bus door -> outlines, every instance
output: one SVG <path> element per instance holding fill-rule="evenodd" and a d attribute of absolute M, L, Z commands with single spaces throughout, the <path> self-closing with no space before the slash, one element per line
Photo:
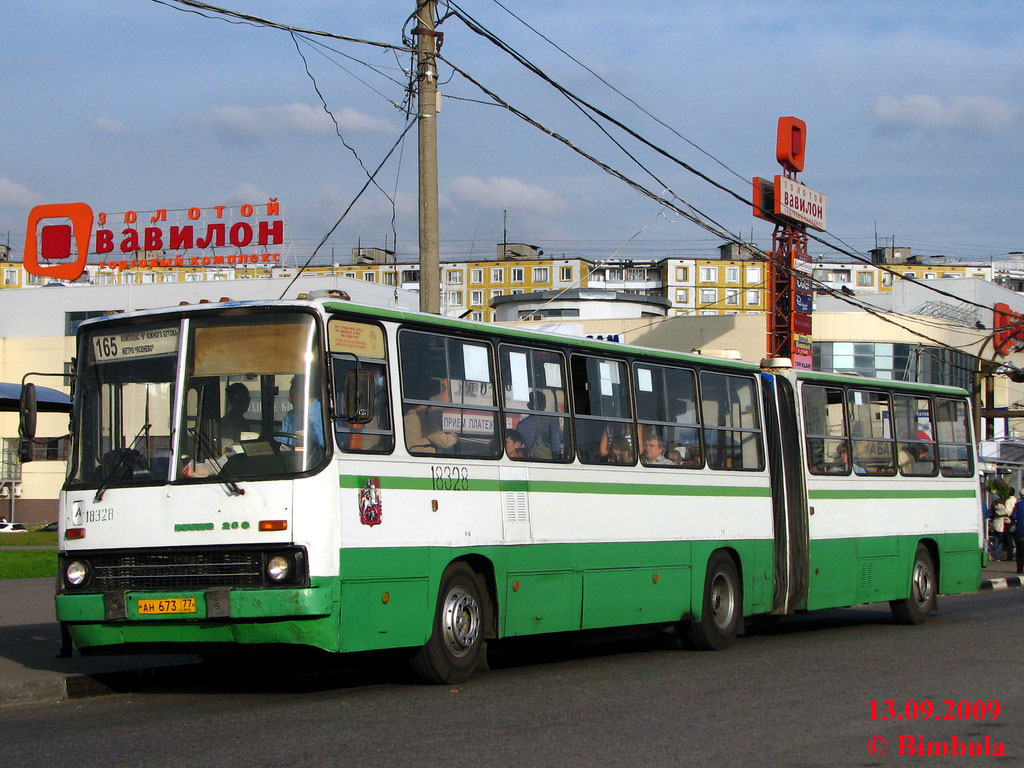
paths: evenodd
<path fill-rule="evenodd" d="M 774 579 L 772 613 L 783 614 L 806 606 L 809 567 L 807 505 L 800 457 L 802 456 L 797 425 L 797 416 L 793 385 L 789 380 L 781 376 L 763 374 L 763 393 L 766 417 L 766 431 L 772 492 L 774 543 Z"/>

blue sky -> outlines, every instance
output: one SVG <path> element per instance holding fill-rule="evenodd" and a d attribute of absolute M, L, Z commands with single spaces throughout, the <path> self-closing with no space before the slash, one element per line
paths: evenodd
<path fill-rule="evenodd" d="M 982 260 L 1024 248 L 1020 209 L 1024 181 L 1024 18 L 1018 2 L 639 2 L 522 0 L 506 7 L 673 129 L 659 125 L 490 0 L 461 0 L 463 8 L 558 82 L 604 109 L 642 136 L 746 198 L 751 176 L 777 173 L 774 151 L 776 119 L 794 114 L 808 123 L 807 165 L 799 180 L 828 195 L 829 232 L 860 253 L 873 246 L 876 234 L 922 253 Z M 348 205 L 366 178 L 353 153 L 339 140 L 288 33 L 210 20 L 144 0 L 34 0 L 30 3 L 4 2 L 0 41 L 0 76 L 5 104 L 0 148 L 0 237 L 21 252 L 28 210 L 37 203 L 83 201 L 99 212 L 281 201 L 295 255 L 304 259 Z M 706 253 L 720 240 L 672 213 L 652 220 L 660 207 L 502 109 L 475 102 L 486 97 L 442 63 L 443 110 L 438 120 L 442 254 L 450 257 L 493 256 L 507 215 L 508 240 L 535 243 L 551 254 L 605 257 L 629 241 L 621 253 L 648 256 Z M 663 185 L 729 230 L 767 245 L 771 229 L 734 198 L 634 142 L 625 146 L 659 179 L 655 182 L 549 86 L 451 16 L 443 22 L 443 55 L 525 113 L 658 193 Z M 378 165 L 405 125 L 400 109 L 408 57 L 365 46 L 326 41 L 349 58 L 299 43 L 347 144 L 369 169 Z M 374 189 L 362 197 L 322 251 L 342 262 L 356 243 L 379 246 L 397 236 L 399 254 L 412 259 L 417 249 L 415 129 L 377 179 L 388 195 Z M 294 25 L 398 45 L 413 2 L 221 0 L 228 7 Z"/>

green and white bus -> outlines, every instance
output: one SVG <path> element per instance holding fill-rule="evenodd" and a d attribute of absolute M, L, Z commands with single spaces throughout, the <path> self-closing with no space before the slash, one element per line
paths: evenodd
<path fill-rule="evenodd" d="M 300 644 L 339 653 L 390 648 L 413 648 L 415 670 L 428 681 L 457 682 L 481 667 L 487 639 L 632 625 L 675 627 L 697 648 L 723 649 L 743 630 L 743 618 L 889 600 L 899 622 L 921 623 L 935 607 L 937 594 L 977 590 L 984 550 L 967 392 L 951 388 L 791 371 L 763 372 L 753 364 L 560 336 L 360 305 L 329 296 L 284 302 L 207 304 L 117 315 L 82 323 L 78 336 L 71 458 L 61 501 L 57 614 L 82 652 L 211 650 L 223 644 Z"/>

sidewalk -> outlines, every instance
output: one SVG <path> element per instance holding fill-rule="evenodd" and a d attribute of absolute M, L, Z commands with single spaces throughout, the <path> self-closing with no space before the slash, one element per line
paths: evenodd
<path fill-rule="evenodd" d="M 54 609 L 54 580 L 50 578 L 0 580 L 0 708 L 36 702 L 51 702 L 134 689 L 144 680 L 155 677 L 159 669 L 194 664 L 198 661 L 194 656 L 82 656 L 76 652 L 71 658 L 58 658 L 61 640 Z M 1023 586 L 1012 562 L 992 562 L 982 572 L 982 591 Z"/>
<path fill-rule="evenodd" d="M 197 658 L 188 656 L 80 656 L 77 651 L 71 658 L 58 658 L 61 642 L 60 630 L 54 613 L 54 578 L 0 580 L 0 708 L 35 702 L 56 701 L 111 692 L 149 675 L 157 668 L 194 663 Z"/>

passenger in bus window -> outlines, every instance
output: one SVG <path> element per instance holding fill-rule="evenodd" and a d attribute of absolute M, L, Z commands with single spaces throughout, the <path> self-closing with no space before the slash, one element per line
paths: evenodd
<path fill-rule="evenodd" d="M 300 374 L 293 377 L 289 389 L 289 399 L 292 409 L 284 415 L 281 427 L 282 436 L 277 440 L 284 445 L 298 446 L 308 427 L 310 440 L 313 447 L 323 451 L 325 446 L 323 428 L 322 405 L 311 390 L 304 408 L 302 401 L 305 390 L 305 376 Z"/>
<path fill-rule="evenodd" d="M 241 381 L 229 384 L 225 391 L 226 411 L 220 422 L 222 440 L 229 440 L 235 443 L 240 442 L 242 432 L 248 431 L 250 426 L 245 416 L 250 406 L 251 396 L 247 387 Z"/>
<path fill-rule="evenodd" d="M 633 464 L 635 460 L 632 445 L 622 434 L 613 437 L 609 434 L 609 430 L 605 429 L 602 433 L 598 448 L 599 455 L 602 461 L 614 464 Z"/>
<path fill-rule="evenodd" d="M 850 451 L 847 443 L 841 442 L 837 447 L 832 466 L 836 469 L 840 469 L 844 472 L 848 472 L 851 467 Z M 852 467 L 855 473 L 861 475 L 867 474 L 866 470 L 861 466 L 852 462 Z"/>
<path fill-rule="evenodd" d="M 546 416 L 530 413 L 523 417 L 516 426 L 517 431 L 523 436 L 525 451 L 530 457 L 541 460 L 554 458 L 561 459 L 563 455 L 562 450 L 562 431 L 560 427 L 561 419 L 553 416 Z M 531 411 L 546 411 L 543 393 L 533 390 L 529 395 L 528 406 Z"/>
<path fill-rule="evenodd" d="M 674 463 L 665 456 L 665 443 L 658 429 L 650 426 L 643 429 L 641 448 L 642 450 L 642 460 L 645 465 L 671 465 Z"/>
<path fill-rule="evenodd" d="M 505 451 L 509 458 L 526 458 L 524 451 L 524 440 L 522 434 L 515 429 L 507 429 L 505 435 Z"/>
<path fill-rule="evenodd" d="M 429 406 L 425 404 L 416 404 L 406 409 L 403 420 L 406 439 L 409 451 L 415 454 L 425 453 L 430 454 L 441 452 L 450 453 L 458 445 L 458 437 L 443 430 L 443 408 Z M 444 390 L 439 379 L 431 379 L 426 399 L 437 402 L 443 395 Z"/>

